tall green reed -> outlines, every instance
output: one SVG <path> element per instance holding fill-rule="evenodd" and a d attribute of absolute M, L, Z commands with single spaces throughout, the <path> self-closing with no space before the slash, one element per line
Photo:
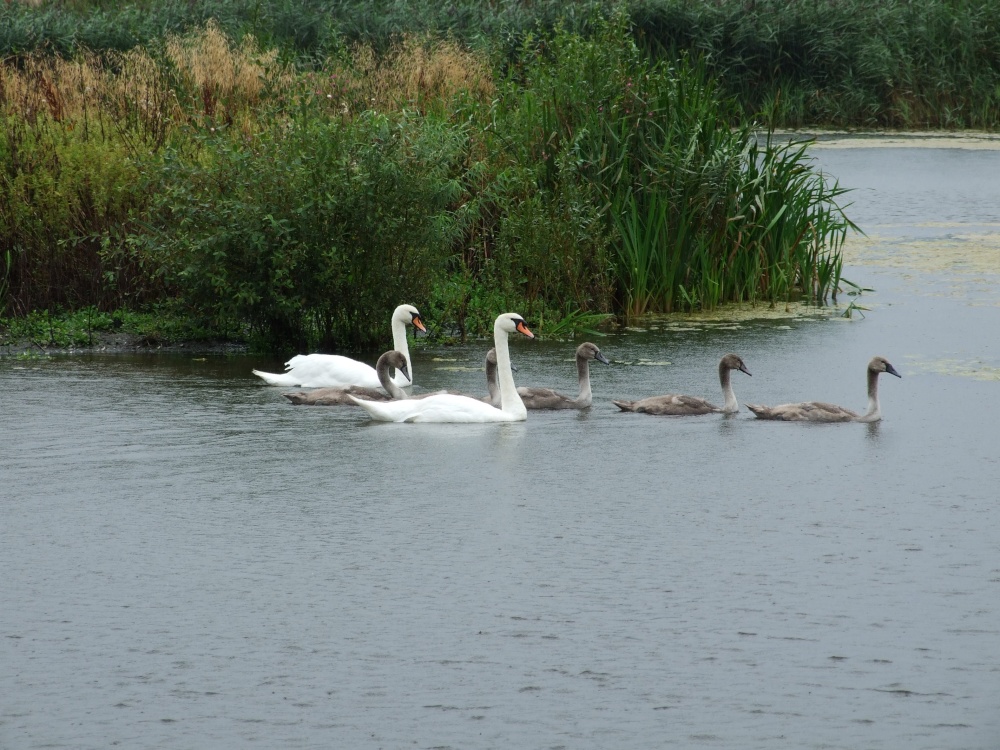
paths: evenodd
<path fill-rule="evenodd" d="M 810 166 L 805 147 L 758 139 L 751 124 L 734 127 L 736 104 L 722 96 L 701 63 L 652 61 L 634 43 L 626 16 L 593 20 L 590 38 L 558 28 L 551 36 L 528 39 L 507 85 L 503 125 L 521 165 L 533 170 L 539 196 L 553 195 L 563 184 L 587 184 L 612 236 L 611 270 L 617 281 L 619 309 L 630 315 L 692 307 L 712 308 L 725 302 L 801 298 L 820 301 L 832 294 L 841 238 L 849 223 L 836 202 L 844 191 L 830 185 Z"/>

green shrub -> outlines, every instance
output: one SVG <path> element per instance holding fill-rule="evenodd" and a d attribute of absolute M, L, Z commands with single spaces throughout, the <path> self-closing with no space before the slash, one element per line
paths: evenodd
<path fill-rule="evenodd" d="M 306 106 L 292 120 L 280 123 L 252 143 L 218 137 L 205 142 L 206 159 L 195 165 L 171 154 L 167 167 L 167 181 L 156 197 L 155 223 L 161 231 L 149 236 L 146 253 L 165 269 L 193 309 L 208 315 L 227 331 L 248 323 L 251 332 L 264 346 L 279 351 L 344 348 L 384 340 L 387 313 L 402 302 L 419 303 L 443 268 L 461 214 L 453 211 L 460 189 L 453 175 L 465 134 L 440 122 L 406 114 L 396 117 L 368 113 L 354 120 L 327 119 Z"/>
<path fill-rule="evenodd" d="M 122 278 L 122 285 L 108 285 L 101 258 L 102 249 L 121 241 L 132 212 L 145 204 L 146 196 L 135 188 L 139 175 L 138 166 L 122 140 L 102 137 L 98 130 L 74 127 L 72 122 L 60 123 L 43 114 L 33 123 L 9 114 L 0 129 L 0 256 L 5 265 L 6 296 L 0 294 L 0 314 L 24 313 L 32 310 L 60 306 L 72 309 L 93 304 L 112 308 L 140 294 L 138 286 Z"/>

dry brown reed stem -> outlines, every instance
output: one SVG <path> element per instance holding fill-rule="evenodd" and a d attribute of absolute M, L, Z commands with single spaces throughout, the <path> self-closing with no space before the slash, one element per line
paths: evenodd
<path fill-rule="evenodd" d="M 445 104 L 460 93 L 465 93 L 478 100 L 489 100 L 495 90 L 488 62 L 452 41 L 431 40 L 407 35 L 399 46 L 380 58 L 366 44 L 355 47 L 350 65 L 337 67 L 334 71 L 341 76 L 340 83 L 351 102 L 343 101 L 344 108 L 365 109 L 393 111 L 405 108 L 414 108 L 426 111 L 430 106 Z"/>
<path fill-rule="evenodd" d="M 179 110 L 176 98 L 159 65 L 144 50 L 136 49 L 112 57 L 110 67 L 92 53 L 82 53 L 72 60 L 40 54 L 27 57 L 20 67 L 10 64 L 0 66 L 0 112 L 20 118 L 34 126 L 53 121 L 72 129 L 79 123 L 99 125 L 106 116 L 115 129 L 125 127 L 130 123 L 141 126 L 134 135 L 145 134 L 161 140 L 169 124 L 177 118 Z"/>
<path fill-rule="evenodd" d="M 238 113 L 251 109 L 260 102 L 265 89 L 290 85 L 295 77 L 291 68 L 278 62 L 278 51 L 274 49 L 264 52 L 259 49 L 253 36 L 247 35 L 237 47 L 214 21 L 210 20 L 204 28 L 182 37 L 170 37 L 166 44 L 166 57 L 174 65 L 188 89 L 193 109 L 205 117 L 220 121 L 232 122 Z"/>
<path fill-rule="evenodd" d="M 75 120 L 89 111 L 96 112 L 106 91 L 106 76 L 99 60 L 94 55 L 83 55 L 77 60 L 69 61 L 59 57 L 33 55 L 25 59 L 21 68 L 8 64 L 0 65 L 0 106 L 6 114 L 18 115 L 32 121 L 45 114 L 58 122 L 67 119 Z"/>

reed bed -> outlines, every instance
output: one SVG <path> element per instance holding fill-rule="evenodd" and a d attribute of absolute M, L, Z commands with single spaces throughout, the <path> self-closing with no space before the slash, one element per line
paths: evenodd
<path fill-rule="evenodd" d="M 1000 31 L 994 21 L 1000 14 L 1000 0 L 930 0 L 918 3 L 851 0 L 807 0 L 791 3 L 774 0 L 718 0 L 696 4 L 681 0 L 540 0 L 530 3 L 483 3 L 476 0 L 458 0 L 445 4 L 423 0 L 374 4 L 361 0 L 344 0 L 332 14 L 327 4 L 309 0 L 267 0 L 237 4 L 222 0 L 135 0 L 121 4 L 107 0 L 51 0 L 0 4 L 0 57 L 28 54 L 42 48 L 70 58 L 83 48 L 102 53 L 158 45 L 165 35 L 184 35 L 214 19 L 224 33 L 237 40 L 250 33 L 266 47 L 279 49 L 284 58 L 314 64 L 358 43 L 381 54 L 393 48 L 401 34 L 452 38 L 462 46 L 493 50 L 513 64 L 525 36 L 559 26 L 587 35 L 593 27 L 594 10 L 607 15 L 622 7 L 628 12 L 636 41 L 654 54 L 674 57 L 684 53 L 704 59 L 726 95 L 736 97 L 744 117 L 764 116 L 772 126 L 830 125 L 844 127 L 995 127 L 1000 113 Z"/>
<path fill-rule="evenodd" d="M 728 301 L 824 300 L 836 294 L 840 274 L 839 247 L 850 224 L 838 204 L 842 191 L 811 170 L 804 148 L 777 144 L 740 121 L 739 104 L 725 96 L 703 60 L 653 60 L 639 44 L 627 14 L 589 17 L 585 36 L 569 24 L 525 35 L 507 52 L 488 53 L 439 36 L 407 35 L 386 50 L 343 40 L 333 54 L 300 70 L 252 36 L 233 36 L 215 21 L 126 52 L 21 56 L 0 67 L 0 114 L 7 125 L 0 138 L 0 303 L 6 316 L 42 309 L 134 309 L 166 301 L 196 320 L 274 351 L 363 346 L 382 338 L 385 311 L 403 298 L 420 300 L 425 316 L 462 335 L 486 332 L 496 309 L 512 307 L 542 322 L 552 334 L 584 329 L 609 315 L 713 308 Z"/>

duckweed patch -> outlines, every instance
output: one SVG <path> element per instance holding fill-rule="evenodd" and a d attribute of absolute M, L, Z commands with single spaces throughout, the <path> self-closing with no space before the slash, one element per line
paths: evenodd
<path fill-rule="evenodd" d="M 946 358 L 923 360 L 914 358 L 909 365 L 909 368 L 916 372 L 921 372 L 976 380 L 988 382 L 1000 382 L 1000 366 L 978 359 L 968 359 Z"/>

